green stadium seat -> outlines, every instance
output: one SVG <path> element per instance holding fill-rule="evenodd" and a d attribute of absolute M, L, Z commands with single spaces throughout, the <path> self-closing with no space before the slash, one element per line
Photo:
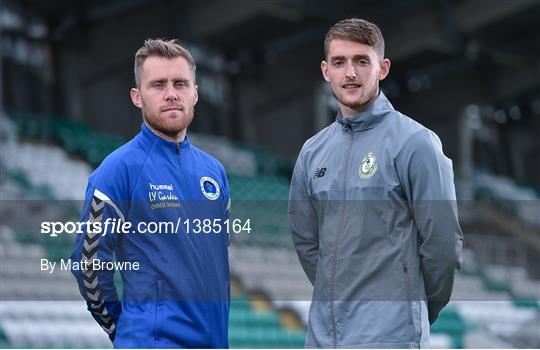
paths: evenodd
<path fill-rule="evenodd" d="M 469 328 L 458 312 L 458 311 L 451 307 L 448 307 L 443 310 L 439 316 L 438 320 L 431 326 L 431 333 L 443 333 L 447 334 L 451 337 L 453 344 L 454 348 L 463 348 L 464 341 L 463 339 L 464 335 L 469 329 Z"/>

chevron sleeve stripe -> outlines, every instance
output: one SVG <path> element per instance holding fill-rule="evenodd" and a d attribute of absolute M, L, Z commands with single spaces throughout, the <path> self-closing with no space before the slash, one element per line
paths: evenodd
<path fill-rule="evenodd" d="M 90 310 L 95 317 L 100 321 L 99 324 L 108 334 L 112 334 L 115 330 L 115 324 L 104 303 L 101 293 L 97 272 L 92 269 L 94 259 L 97 259 L 97 255 L 101 232 L 96 228 L 94 224 L 102 221 L 105 202 L 94 195 L 91 205 L 86 233 L 84 240 L 82 252 L 82 260 L 86 262 L 85 266 L 87 267 L 83 272 L 83 282 L 87 301 L 89 302 Z"/>

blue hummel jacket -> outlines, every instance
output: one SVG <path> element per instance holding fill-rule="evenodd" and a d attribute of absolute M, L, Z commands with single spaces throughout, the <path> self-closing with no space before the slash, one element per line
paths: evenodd
<path fill-rule="evenodd" d="M 229 284 L 228 235 L 225 221 L 229 216 L 229 190 L 225 171 L 219 161 L 190 144 L 187 138 L 181 143 L 170 142 L 158 137 L 143 123 L 140 134 L 108 156 L 89 178 L 81 221 L 86 222 L 85 233 L 79 234 L 71 259 L 86 264 L 86 269 L 72 270 L 92 315 L 118 348 L 228 347 Z M 126 265 L 120 272 L 123 283 L 123 294 L 120 302 L 114 283 L 114 270 L 109 270 L 102 264 L 113 261 Z M 111 224 L 121 222 L 132 223 L 127 234 Z M 211 223 L 203 232 L 203 219 Z M 155 229 L 161 222 L 162 228 Z"/>

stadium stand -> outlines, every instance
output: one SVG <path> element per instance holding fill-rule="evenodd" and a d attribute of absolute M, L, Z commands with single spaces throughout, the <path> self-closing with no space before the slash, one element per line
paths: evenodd
<path fill-rule="evenodd" d="M 12 121 L 2 119 L 2 141 L 0 194 L 4 203 L 17 202 L 17 207 L 6 206 L 2 210 L 9 215 L 1 227 L 0 273 L 1 279 L 0 343 L 1 347 L 71 347 L 98 348 L 111 347 L 107 337 L 90 316 L 79 296 L 76 284 L 69 272 L 56 274 L 53 280 L 36 267 L 42 257 L 58 259 L 69 255 L 73 237 L 65 236 L 52 238 L 35 232 L 36 224 L 43 217 L 76 218 L 80 201 L 84 192 L 88 175 L 106 154 L 122 143 L 118 138 L 108 135 L 106 146 L 98 146 L 90 139 L 104 137 L 80 123 L 63 121 L 59 119 L 16 115 Z M 288 180 L 279 175 L 283 165 L 277 157 L 272 168 L 262 169 L 257 164 L 262 156 L 220 139 L 205 135 L 191 135 L 192 142 L 217 155 L 230 170 L 230 184 L 233 200 L 233 217 L 252 218 L 254 231 L 250 234 L 240 234 L 232 237 L 230 256 L 231 271 L 233 275 L 229 338 L 231 348 L 300 348 L 303 344 L 312 288 L 301 268 L 291 245 L 286 215 Z M 478 263 L 473 250 L 466 248 L 464 252 L 464 267 L 457 277 L 452 301 L 432 328 L 432 347 L 439 348 L 499 347 L 540 347 L 540 282 L 531 280 L 523 267 L 485 266 Z M 512 198 L 534 199 L 535 192 L 519 190 L 506 180 L 482 174 L 479 180 L 481 193 L 501 200 Z M 22 211 L 35 213 L 32 225 L 21 215 Z M 45 208 L 38 206 L 45 201 L 60 204 Z M 292 312 L 300 323 L 289 320 Z"/>
<path fill-rule="evenodd" d="M 78 297 L 78 290 L 69 271 L 58 271 L 53 280 L 47 276 L 48 272 L 41 271 L 37 267 L 40 263 L 40 259 L 48 255 L 40 244 L 28 243 L 24 244 L 18 241 L 17 232 L 4 224 L 0 228 L 1 246 L 1 261 L 0 274 L 2 281 L 0 292 L 2 300 L 2 306 L 0 314 L 3 338 L 0 344 L 2 348 L 19 347 L 110 347 L 110 342 L 106 334 L 96 325 L 94 320 L 86 310 L 86 304 Z"/>
<path fill-rule="evenodd" d="M 62 146 L 69 155 L 81 157 L 87 161 L 92 167 L 96 167 L 105 157 L 125 142 L 126 140 L 114 135 L 92 131 L 85 123 L 62 117 L 47 115 L 39 115 L 20 113 L 15 113 L 10 115 L 22 137 L 45 142 L 54 142 Z M 259 174 L 269 174 L 273 175 L 290 171 L 291 163 L 287 160 L 276 156 L 252 146 L 248 149 L 246 145 L 237 145 L 224 138 L 207 135 L 190 134 L 189 138 L 194 145 L 204 145 L 204 149 L 218 158 L 228 170 L 230 174 L 252 176 Z"/>
<path fill-rule="evenodd" d="M 488 199 L 494 201 L 497 205 L 508 213 L 518 217 L 524 222 L 536 228 L 540 228 L 540 217 L 538 214 L 540 211 L 540 195 L 532 186 L 522 183 L 518 183 L 509 178 L 494 175 L 484 172 L 477 172 L 475 180 L 477 184 L 477 191 L 479 199 Z"/>
<path fill-rule="evenodd" d="M 81 301 L 77 287 L 70 273 L 65 271 L 53 279 L 45 273 L 36 268 L 44 256 L 56 260 L 69 255 L 73 242 L 70 236 L 47 237 L 29 229 L 16 229 L 2 224 L 1 276 L 2 280 L 1 296 L 2 300 L 1 320 L 2 347 L 67 347 L 102 348 L 111 347 L 108 338 L 87 312 L 85 303 Z M 2 157 L 2 178 L 0 190 L 3 200 L 17 202 L 17 206 L 30 206 L 33 200 L 43 203 L 57 203 L 59 207 L 38 216 L 43 217 L 65 218 L 70 215 L 72 220 L 77 217 L 75 208 L 84 193 L 87 179 L 93 169 L 91 165 L 107 155 L 98 149 L 90 153 L 82 150 L 96 144 L 90 141 L 82 146 L 72 136 L 73 130 L 80 137 L 102 137 L 75 123 L 64 123 L 53 118 L 37 119 L 17 116 L 14 123 L 2 119 L 3 138 Z M 237 348 L 258 348 L 262 347 L 291 348 L 303 347 L 304 335 L 303 329 L 288 329 L 282 325 L 280 314 L 273 309 L 257 310 L 252 307 L 249 296 L 242 291 L 233 289 L 230 318 L 230 346 Z M 218 154 L 230 162 L 236 162 L 233 168 L 243 175 L 231 179 L 232 186 L 248 183 L 251 191 L 247 198 L 253 199 L 270 198 L 277 192 L 280 199 L 287 190 L 286 181 L 263 175 L 258 178 L 246 176 L 257 171 L 255 159 L 260 156 L 233 148 L 205 136 L 192 136 L 192 142 L 203 142 L 222 151 Z M 12 222 L 22 222 L 23 218 L 13 218 Z M 25 131 L 17 135 L 15 128 Z M 18 136 L 24 138 L 25 142 L 18 142 Z M 10 213 L 15 212 L 9 208 L 3 209 Z M 64 131 L 51 131 L 56 127 Z M 282 191 L 275 192 L 280 186 Z"/>

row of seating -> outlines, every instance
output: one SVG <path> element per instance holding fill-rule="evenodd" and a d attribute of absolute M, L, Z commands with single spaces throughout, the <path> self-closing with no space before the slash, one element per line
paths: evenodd
<path fill-rule="evenodd" d="M 493 201 L 499 207 L 504 210 L 509 214 L 517 217 L 526 223 L 536 228 L 540 228 L 540 217 L 538 214 L 540 211 L 540 194 L 533 187 L 523 184 L 519 184 L 515 181 L 509 178 L 495 175 L 484 172 L 478 172 L 475 177 L 477 197 L 480 199 L 485 199 Z"/>
<path fill-rule="evenodd" d="M 110 348 L 110 342 L 105 334 L 90 316 L 80 296 L 74 280 L 68 272 L 61 279 L 55 271 L 54 277 L 45 275 L 39 278 L 35 275 L 30 276 L 26 271 L 39 271 L 38 259 L 44 255 L 44 249 L 37 243 L 22 243 L 17 240 L 17 231 L 3 224 L 0 230 L 2 242 L 0 273 L 2 277 L 2 286 L 1 290 L 2 304 L 0 315 L 2 322 L 1 329 L 5 337 L 3 341 L 4 347 L 87 347 Z M 284 328 L 277 313 L 272 310 L 259 312 L 254 309 L 246 295 L 236 293 L 231 303 L 230 320 L 230 346 L 238 348 L 294 348 L 303 347 L 304 331 L 291 331 Z M 15 269 L 18 273 L 5 273 L 9 269 Z"/>
<path fill-rule="evenodd" d="M 3 146 L 2 160 L 11 176 L 16 178 L 23 185 L 32 185 L 31 187 L 40 186 L 47 190 L 42 190 L 46 198 L 62 200 L 83 200 L 87 181 L 92 169 L 88 164 L 80 160 L 76 160 L 69 158 L 68 154 L 58 146 L 29 143 L 9 143 Z"/>
<path fill-rule="evenodd" d="M 280 318 L 277 312 L 273 310 L 258 311 L 254 309 L 245 293 L 237 293 L 233 292 L 229 320 L 229 344 L 231 348 L 300 348 L 304 346 L 305 331 L 287 330 L 281 323 Z"/>
<path fill-rule="evenodd" d="M 493 265 L 485 268 L 484 270 L 486 275 L 489 280 L 493 281 L 499 285 L 504 285 L 508 286 L 510 291 L 517 303 L 522 305 L 526 303 L 530 304 L 533 301 L 538 301 L 540 304 L 540 281 L 533 281 L 529 278 L 526 270 L 522 267 L 516 266 L 517 267 L 497 265 Z"/>
<path fill-rule="evenodd" d="M 11 113 L 11 117 L 23 137 L 49 142 L 59 143 L 71 155 L 75 155 L 83 158 L 94 167 L 98 166 L 105 157 L 123 144 L 127 140 L 112 134 L 93 131 L 85 122 L 68 117 L 45 115 L 38 115 L 27 113 Z M 252 176 L 259 174 L 284 175 L 288 176 L 291 172 L 292 166 L 288 159 L 277 156 L 257 147 L 235 144 L 223 138 L 207 135 L 189 133 L 190 142 L 196 146 L 212 154 L 219 159 L 232 174 Z"/>
<path fill-rule="evenodd" d="M 229 344 L 231 348 L 302 348 L 304 344 L 305 333 L 301 331 L 288 331 L 262 328 L 256 330 L 237 328 L 232 328 L 229 334 Z"/>
<path fill-rule="evenodd" d="M 464 249 L 464 256 L 468 257 L 463 271 L 457 274 L 451 304 L 444 309 L 436 323 L 431 327 L 433 347 L 475 347 L 477 343 L 496 347 L 511 344 L 518 327 L 525 325 L 529 328 L 538 326 L 539 308 L 534 305 L 527 307 L 519 307 L 512 301 L 513 295 L 506 290 L 489 289 L 495 283 L 484 275 L 481 268 L 475 263 L 474 254 L 470 249 Z M 312 288 L 301 269 L 294 251 L 291 246 L 287 248 L 280 247 L 266 248 L 251 245 L 237 245 L 230 248 L 231 266 L 236 266 L 235 270 L 247 288 L 265 291 L 276 306 L 294 309 L 307 322 Z M 506 334 L 509 342 L 504 342 L 497 337 L 498 334 Z M 501 333 L 499 327 L 506 327 L 507 332 Z"/>

